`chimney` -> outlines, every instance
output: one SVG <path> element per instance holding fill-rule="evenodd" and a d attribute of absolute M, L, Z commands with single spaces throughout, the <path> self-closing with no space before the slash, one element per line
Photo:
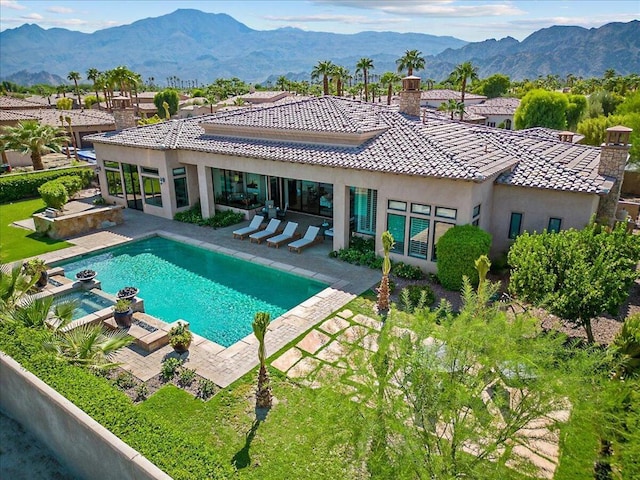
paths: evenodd
<path fill-rule="evenodd" d="M 134 110 L 130 104 L 130 99 L 127 97 L 122 96 L 113 98 L 113 113 L 116 130 L 122 130 L 128 128 L 133 128 L 137 126 L 134 114 Z"/>
<path fill-rule="evenodd" d="M 420 99 L 421 95 L 420 86 L 420 77 L 414 76 L 408 76 L 402 79 L 402 84 L 403 88 L 400 94 L 399 112 L 409 115 L 419 117 L 420 115 Z"/>
<path fill-rule="evenodd" d="M 569 131 L 563 131 L 558 134 L 559 140 L 564 142 L 573 143 L 573 141 L 574 133 Z"/>
<path fill-rule="evenodd" d="M 609 127 L 606 131 L 606 141 L 601 145 L 600 163 L 598 169 L 599 174 L 605 176 L 612 177 L 615 181 L 608 194 L 600 198 L 597 214 L 597 218 L 604 222 L 611 224 L 613 222 L 618 202 L 625 169 L 629 155 L 630 144 L 629 142 L 632 129 L 622 126 Z"/>

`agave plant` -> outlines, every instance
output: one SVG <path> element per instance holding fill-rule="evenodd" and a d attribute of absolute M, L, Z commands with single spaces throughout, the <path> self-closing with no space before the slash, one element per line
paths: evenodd
<path fill-rule="evenodd" d="M 260 364 L 256 397 L 256 407 L 261 408 L 269 408 L 273 405 L 268 373 L 266 369 L 266 351 L 264 342 L 267 329 L 270 322 L 270 314 L 266 312 L 259 312 L 254 315 L 254 320 L 252 324 L 253 331 L 259 343 L 258 350 L 258 356 Z"/>
<path fill-rule="evenodd" d="M 613 373 L 613 378 L 620 379 L 624 379 L 636 376 L 640 374 L 640 314 L 635 314 L 628 317 L 623 324 L 621 331 L 619 332 L 610 348 L 617 358 L 617 365 Z"/>
<path fill-rule="evenodd" d="M 14 310 L 19 300 L 26 296 L 28 291 L 35 285 L 37 278 L 32 278 L 25 274 L 21 267 L 15 267 L 9 272 L 2 270 L 0 273 L 0 310 L 4 313 L 8 313 Z"/>
<path fill-rule="evenodd" d="M 43 345 L 46 350 L 54 352 L 61 358 L 71 363 L 98 369 L 105 369 L 118 365 L 113 362 L 113 357 L 118 351 L 131 343 L 134 339 L 122 330 L 107 331 L 102 325 L 94 325 L 86 324 L 69 330 L 59 330 Z"/>

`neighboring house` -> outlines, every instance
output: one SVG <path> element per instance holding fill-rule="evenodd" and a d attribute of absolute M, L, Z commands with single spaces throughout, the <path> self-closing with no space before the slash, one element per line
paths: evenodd
<path fill-rule="evenodd" d="M 593 215 L 613 218 L 628 148 L 629 129 L 620 126 L 610 129 L 608 142 L 600 148 L 579 145 L 550 138 L 452 121 L 428 112 L 421 116 L 419 82 L 407 77 L 405 81 L 398 112 L 381 105 L 331 97 L 292 100 L 263 108 L 240 109 L 93 136 L 104 199 L 167 218 L 200 202 L 204 218 L 212 216 L 217 208 L 243 211 L 248 219 L 255 214 L 256 207 L 271 199 L 277 206 L 330 221 L 333 226 L 333 250 L 346 247 L 352 234 L 376 236 L 376 252 L 381 250 L 380 234 L 389 229 L 396 240 L 392 258 L 416 265 L 427 271 L 435 271 L 435 243 L 452 225 L 475 224 L 493 234 L 493 255 L 507 250 L 515 237 L 522 232 L 584 227 Z"/>
<path fill-rule="evenodd" d="M 431 90 L 421 91 L 420 104 L 423 107 L 437 108 L 446 103 L 450 100 L 461 101 L 461 93 L 462 92 L 448 89 L 433 89 Z M 486 100 L 486 96 L 479 95 L 468 92 L 465 92 L 465 99 L 464 103 L 466 107 L 480 103 Z"/>
<path fill-rule="evenodd" d="M 0 95 L 0 110 L 38 110 L 46 107 L 38 101 L 17 98 L 5 95 Z"/>
<path fill-rule="evenodd" d="M 499 97 L 485 100 L 482 103 L 469 105 L 465 109 L 465 115 L 474 116 L 483 118 L 482 124 L 487 126 L 504 128 L 511 131 L 514 127 L 514 114 L 520 103 L 520 100 L 516 98 Z"/>

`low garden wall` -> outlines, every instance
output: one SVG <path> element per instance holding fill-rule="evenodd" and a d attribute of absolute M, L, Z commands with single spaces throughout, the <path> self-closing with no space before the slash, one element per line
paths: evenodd
<path fill-rule="evenodd" d="M 20 423 L 56 454 L 63 464 L 76 475 L 82 478 L 95 480 L 126 479 L 139 480 L 154 479 L 171 480 L 170 476 L 165 473 L 138 452 L 117 437 L 37 377 L 24 369 L 11 357 L 0 353 L 0 407 L 6 414 Z"/>
<path fill-rule="evenodd" d="M 54 217 L 48 217 L 45 212 L 33 215 L 36 232 L 49 236 L 50 238 L 59 239 L 67 238 L 99 229 L 123 223 L 123 212 L 124 206 L 119 205 L 117 206 L 109 206 L 94 208 L 76 213 Z"/>

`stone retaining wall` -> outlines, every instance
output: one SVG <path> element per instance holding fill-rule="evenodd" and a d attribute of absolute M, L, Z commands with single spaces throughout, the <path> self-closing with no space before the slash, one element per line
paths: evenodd
<path fill-rule="evenodd" d="M 94 480 L 129 479 L 144 480 L 151 479 L 171 480 L 170 476 L 165 473 L 138 452 L 117 437 L 68 400 L 31 373 L 25 370 L 12 358 L 0 352 L 0 407 L 6 414 L 20 423 L 50 449 L 67 468 L 79 477 Z"/>
<path fill-rule="evenodd" d="M 54 217 L 49 217 L 42 213 L 33 215 L 36 232 L 47 235 L 51 238 L 58 239 L 68 238 L 74 236 L 110 226 L 124 223 L 123 212 L 124 206 L 105 206 L 107 207 L 94 208 L 76 213 Z"/>

